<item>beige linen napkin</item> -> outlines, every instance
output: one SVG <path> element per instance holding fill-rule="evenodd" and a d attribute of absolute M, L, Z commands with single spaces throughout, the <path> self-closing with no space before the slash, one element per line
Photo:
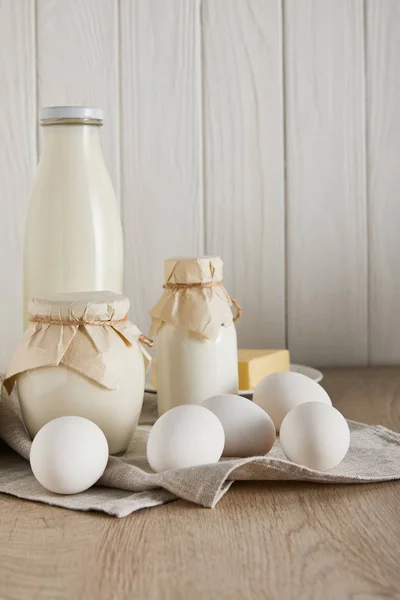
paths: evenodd
<path fill-rule="evenodd" d="M 292 463 L 286 459 L 277 441 L 268 456 L 239 459 L 226 459 L 214 464 L 156 474 L 152 473 L 146 459 L 146 443 L 149 430 L 156 417 L 156 400 L 154 396 L 146 396 L 139 428 L 127 453 L 121 457 L 110 457 L 106 471 L 96 486 L 80 494 L 69 496 L 62 496 L 47 491 L 34 479 L 28 461 L 31 442 L 18 415 L 15 404 L 3 388 L 0 403 L 0 436 L 14 451 L 10 450 L 4 443 L 0 448 L 0 492 L 7 493 L 18 497 L 76 510 L 95 510 L 120 517 L 126 516 L 139 509 L 155 506 L 180 498 L 185 499 L 205 507 L 214 507 L 235 480 L 286 480 L 313 481 L 323 483 L 365 483 L 400 479 L 400 435 L 380 426 L 370 426 L 350 421 L 351 441 L 349 452 L 343 462 L 337 468 L 325 473 L 311 470 Z"/>

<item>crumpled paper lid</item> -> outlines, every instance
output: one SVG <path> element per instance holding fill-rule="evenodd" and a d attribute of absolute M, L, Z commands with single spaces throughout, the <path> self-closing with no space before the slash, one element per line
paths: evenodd
<path fill-rule="evenodd" d="M 151 335 L 156 335 L 163 323 L 169 323 L 199 335 L 204 338 L 213 340 L 217 338 L 220 332 L 221 326 L 229 326 L 233 324 L 233 317 L 231 309 L 232 302 L 223 285 L 223 262 L 220 257 L 206 257 L 184 258 L 170 258 L 165 261 L 164 270 L 165 279 L 164 292 L 159 300 L 149 313 L 152 319 Z"/>
<path fill-rule="evenodd" d="M 223 281 L 223 260 L 219 257 L 204 256 L 206 257 L 198 257 L 170 258 L 165 260 L 164 265 L 164 276 L 166 284 L 186 284 L 215 283 Z"/>
<path fill-rule="evenodd" d="M 29 319 L 33 318 L 66 321 L 84 321 L 89 324 L 92 321 L 102 321 L 107 322 L 121 320 L 127 317 L 130 306 L 130 302 L 128 298 L 120 294 L 110 291 L 94 291 L 90 292 L 86 292 L 52 295 L 45 298 L 37 297 L 31 299 L 28 306 Z"/>
<path fill-rule="evenodd" d="M 47 366 L 56 366 L 62 364 L 82 374 L 109 389 L 117 389 L 130 366 L 131 354 L 126 352 L 122 340 L 127 348 L 138 342 L 146 365 L 150 362 L 151 358 L 143 346 L 143 336 L 138 328 L 127 319 L 130 303 L 125 296 L 109 291 L 99 291 L 57 295 L 44 298 L 34 298 L 30 301 L 28 310 L 30 322 L 10 362 L 7 372 L 5 383 L 7 390 L 11 390 L 18 375 L 29 370 Z"/>

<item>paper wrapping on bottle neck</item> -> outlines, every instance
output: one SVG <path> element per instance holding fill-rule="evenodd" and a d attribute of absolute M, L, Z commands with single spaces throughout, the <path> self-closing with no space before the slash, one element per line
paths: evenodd
<path fill-rule="evenodd" d="M 126 297 L 112 292 L 92 292 L 76 294 L 64 294 L 45 299 L 35 298 L 30 301 L 29 310 L 30 322 L 9 364 L 5 383 L 6 389 L 11 390 L 18 375 L 30 370 L 44 367 L 64 365 L 84 375 L 107 389 L 117 389 L 132 359 L 131 354 L 125 350 L 135 344 L 139 344 L 146 365 L 152 360 L 140 341 L 141 331 L 127 319 L 130 303 Z"/>
<path fill-rule="evenodd" d="M 167 287 L 159 300 L 150 312 L 152 320 L 151 335 L 156 335 L 163 323 L 168 323 L 198 334 L 204 338 L 212 340 L 216 339 L 220 332 L 221 325 L 230 326 L 233 322 L 233 317 L 231 309 L 232 303 L 229 295 L 223 286 L 223 261 L 217 257 L 203 257 L 205 258 L 182 259 L 169 259 L 165 261 L 164 274 Z M 186 285 L 190 287 L 181 287 Z"/>

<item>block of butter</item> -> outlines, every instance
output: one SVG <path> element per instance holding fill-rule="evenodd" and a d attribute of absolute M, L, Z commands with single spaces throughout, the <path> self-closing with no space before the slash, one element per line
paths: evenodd
<path fill-rule="evenodd" d="M 280 350 L 270 349 L 272 350 L 238 349 L 239 390 L 253 390 L 260 381 L 266 376 L 273 373 L 290 370 L 290 360 L 289 351 L 284 349 Z"/>
<path fill-rule="evenodd" d="M 290 371 L 290 358 L 288 350 L 266 350 L 238 349 L 238 356 L 239 390 L 250 390 L 254 389 L 261 379 L 270 374 L 277 372 L 286 371 Z M 152 380 L 155 388 L 157 384 L 156 377 L 156 361 L 154 360 L 152 364 Z"/>

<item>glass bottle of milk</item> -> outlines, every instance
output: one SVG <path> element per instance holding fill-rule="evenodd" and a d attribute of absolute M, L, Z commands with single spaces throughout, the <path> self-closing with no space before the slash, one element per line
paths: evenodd
<path fill-rule="evenodd" d="M 24 318 L 26 319 L 29 297 L 45 297 L 51 294 L 104 290 L 109 290 L 120 293 L 123 286 L 123 240 L 118 208 L 111 181 L 104 162 L 100 142 L 100 127 L 103 122 L 103 111 L 98 108 L 66 106 L 42 108 L 40 118 L 44 131 L 44 146 L 33 184 L 25 228 L 24 247 Z"/>
<path fill-rule="evenodd" d="M 227 393 L 238 394 L 238 362 L 236 330 L 234 323 L 240 316 L 240 307 L 228 294 L 223 285 L 223 263 L 220 257 L 204 257 L 166 259 L 164 269 L 164 293 L 150 312 L 152 319 L 152 334 L 157 335 L 156 346 L 158 412 L 162 414 L 175 406 L 183 404 L 199 404 L 211 396 Z M 234 318 L 231 309 L 233 303 L 239 313 Z"/>

